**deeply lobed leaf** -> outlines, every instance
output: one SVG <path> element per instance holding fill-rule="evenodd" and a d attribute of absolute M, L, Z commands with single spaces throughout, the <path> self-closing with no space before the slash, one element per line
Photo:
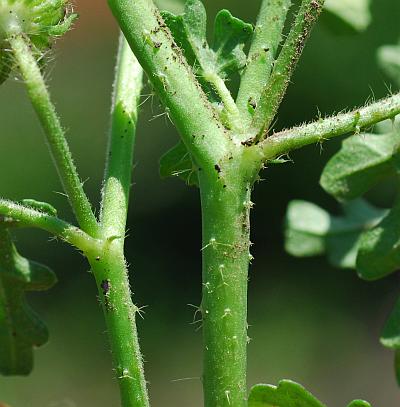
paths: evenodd
<path fill-rule="evenodd" d="M 23 258 L 17 251 L 7 230 L 0 228 L 0 373 L 7 375 L 25 375 L 31 372 L 33 365 L 33 348 L 44 344 L 48 338 L 48 332 L 45 325 L 27 303 L 25 295 L 26 291 L 36 291 L 45 290 L 53 286 L 56 281 L 56 276 L 51 270 L 44 266 Z"/>
<path fill-rule="evenodd" d="M 207 15 L 203 3 L 199 0 L 188 0 L 185 5 L 185 10 L 183 14 L 177 16 L 167 12 L 163 12 L 163 17 L 167 25 L 170 29 L 176 42 L 182 49 L 189 64 L 193 66 L 197 67 L 197 73 L 206 79 L 210 76 L 215 75 L 225 78 L 243 68 L 246 62 L 246 56 L 243 50 L 245 43 L 250 39 L 253 29 L 251 24 L 245 23 L 241 20 L 232 16 L 228 10 L 222 10 L 217 14 L 214 25 L 214 37 L 212 47 L 209 46 L 206 35 Z"/>

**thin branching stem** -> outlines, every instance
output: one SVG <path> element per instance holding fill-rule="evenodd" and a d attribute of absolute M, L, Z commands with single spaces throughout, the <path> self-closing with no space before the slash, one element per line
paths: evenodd
<path fill-rule="evenodd" d="M 257 134 L 256 141 L 262 139 L 268 131 L 274 119 L 288 87 L 293 73 L 296 67 L 310 33 L 322 10 L 324 0 L 303 0 L 292 27 L 275 64 L 271 75 L 268 82 L 263 90 L 258 104 L 255 111 L 251 126 Z"/>
<path fill-rule="evenodd" d="M 25 82 L 29 97 L 43 127 L 52 156 L 64 189 L 80 226 L 83 230 L 93 236 L 97 236 L 98 225 L 92 210 L 91 205 L 83 189 L 82 183 L 77 172 L 64 132 L 54 106 L 51 101 L 49 93 L 37 62 L 32 52 L 29 40 L 23 34 L 10 36 L 9 42 L 18 65 L 19 70 Z"/>
<path fill-rule="evenodd" d="M 107 162 L 104 184 L 100 232 L 104 244 L 100 251 L 93 250 L 88 257 L 96 280 L 99 292 L 99 299 L 103 307 L 116 375 L 120 391 L 122 407 L 149 407 L 149 402 L 136 324 L 137 307 L 132 302 L 128 276 L 128 270 L 124 257 L 125 229 L 131 183 L 132 162 L 134 147 L 139 100 L 142 87 L 142 70 L 125 39 L 121 33 L 116 69 Z"/>
<path fill-rule="evenodd" d="M 108 237 L 113 236 L 124 240 L 132 170 L 133 150 L 135 141 L 136 127 L 140 94 L 142 87 L 142 70 L 125 39 L 121 33 L 115 80 L 110 130 L 107 157 L 107 164 L 105 174 L 101 218 L 102 234 Z"/>
<path fill-rule="evenodd" d="M 251 148 L 257 148 L 261 150 L 265 161 L 310 144 L 317 143 L 321 143 L 329 139 L 353 132 L 358 133 L 363 129 L 370 127 L 377 123 L 386 119 L 391 119 L 400 113 L 400 92 L 387 98 L 347 113 L 340 114 L 336 116 L 320 119 L 315 122 L 292 128 L 276 133 L 262 142 Z"/>
<path fill-rule="evenodd" d="M 30 227 L 42 229 L 58 237 L 85 252 L 99 246 L 99 241 L 93 238 L 80 229 L 59 218 L 15 202 L 3 199 L 0 199 L 0 215 L 5 226 L 9 221 L 16 222 L 16 226 Z"/>
<path fill-rule="evenodd" d="M 282 35 L 286 19 L 287 13 L 291 5 L 291 0 L 263 0 L 255 28 L 246 66 L 241 78 L 240 86 L 236 102 L 242 117 L 246 125 L 250 126 L 255 107 L 258 105 L 262 91 L 268 82 L 279 46 L 282 40 Z"/>

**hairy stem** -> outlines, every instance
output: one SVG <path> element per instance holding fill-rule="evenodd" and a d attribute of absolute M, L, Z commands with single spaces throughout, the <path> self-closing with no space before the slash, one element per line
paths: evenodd
<path fill-rule="evenodd" d="M 226 153 L 229 141 L 224 128 L 220 122 L 217 115 L 200 86 L 191 69 L 164 22 L 157 8 L 151 0 L 108 0 L 110 7 L 120 26 L 128 42 L 162 101 L 168 109 L 168 113 L 181 135 L 185 144 L 199 166 L 211 169 L 217 161 Z"/>
<path fill-rule="evenodd" d="M 268 160 L 310 144 L 317 143 L 321 143 L 331 138 L 336 137 L 352 132 L 360 132 L 361 129 L 366 128 L 386 119 L 391 119 L 400 113 L 400 93 L 394 95 L 353 111 L 335 116 L 319 120 L 315 122 L 276 133 L 257 145 L 250 148 L 261 149 L 263 160 Z"/>
<path fill-rule="evenodd" d="M 246 125 L 249 126 L 253 117 L 255 108 L 258 104 L 260 99 L 262 90 L 268 82 L 282 36 L 287 14 L 291 4 L 291 0 L 263 0 L 255 28 L 246 67 L 242 75 L 241 81 L 236 103 Z"/>
<path fill-rule="evenodd" d="M 110 343 L 115 372 L 119 387 L 122 407 L 148 407 L 149 403 L 144 375 L 142 356 L 140 350 L 136 325 L 136 316 L 139 309 L 132 303 L 128 277 L 128 272 L 123 253 L 123 247 L 119 241 L 105 241 L 104 245 L 100 251 L 95 251 L 88 257 L 95 277 L 104 314 Z"/>
<path fill-rule="evenodd" d="M 30 99 L 43 127 L 52 156 L 64 189 L 66 193 L 79 224 L 83 230 L 93 236 L 97 235 L 98 226 L 89 201 L 84 191 L 72 158 L 65 135 L 56 112 L 39 67 L 35 58 L 32 53 L 28 40 L 22 35 L 12 35 L 9 40 L 12 50 L 18 64 L 18 67 L 25 82 Z"/>
<path fill-rule="evenodd" d="M 280 53 L 268 82 L 263 90 L 252 121 L 252 126 L 257 133 L 256 140 L 259 140 L 265 136 L 269 129 L 285 94 L 292 75 L 296 67 L 310 33 L 322 10 L 324 0 L 303 0 L 295 20 L 288 37 Z"/>
<path fill-rule="evenodd" d="M 107 163 L 104 184 L 101 220 L 103 235 L 124 238 L 131 182 L 132 164 L 140 93 L 142 88 L 142 69 L 121 33 L 114 88 L 111 124 L 107 157 Z"/>
<path fill-rule="evenodd" d="M 10 222 L 17 222 L 17 226 L 30 227 L 38 228 L 46 231 L 58 237 L 85 252 L 92 250 L 97 247 L 99 242 L 78 228 L 54 216 L 48 214 L 5 199 L 0 199 L 0 222 L 6 225 Z"/>
<path fill-rule="evenodd" d="M 127 269 L 124 257 L 124 246 L 126 222 L 131 182 L 132 163 L 140 92 L 142 88 L 142 70 L 121 33 L 116 69 L 107 162 L 104 185 L 101 220 L 101 236 L 104 244 L 101 250 L 92 252 L 88 257 L 95 276 L 104 313 L 113 357 L 113 361 L 119 386 L 122 407 L 148 407 L 149 403 L 135 319 L 138 308 L 132 302 Z"/>
<path fill-rule="evenodd" d="M 249 257 L 249 230 L 250 184 L 246 185 L 241 178 L 224 178 L 222 182 L 214 183 L 200 177 L 203 224 L 203 290 L 201 309 L 202 315 L 204 367 L 203 382 L 205 407 L 243 407 L 247 406 L 246 397 L 247 308 L 247 285 Z"/>

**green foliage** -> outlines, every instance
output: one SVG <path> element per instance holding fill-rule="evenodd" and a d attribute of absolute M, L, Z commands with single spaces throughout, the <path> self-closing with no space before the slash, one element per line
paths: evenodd
<path fill-rule="evenodd" d="M 233 74 L 243 69 L 246 63 L 246 55 L 243 50 L 244 46 L 251 36 L 253 31 L 252 25 L 232 16 L 228 10 L 220 10 L 215 19 L 212 46 L 207 43 L 207 17 L 205 8 L 201 0 L 187 0 L 185 4 L 184 13 L 180 15 L 175 15 L 167 11 L 163 11 L 162 15 L 166 24 L 170 29 L 176 42 L 182 50 L 189 65 L 193 67 L 200 83 L 210 99 L 217 104 L 221 102 L 219 91 L 216 87 L 219 80 L 224 80 Z M 160 159 L 160 173 L 161 177 L 176 176 L 182 179 L 189 185 L 198 185 L 197 169 L 186 146 L 181 141 Z"/>
<path fill-rule="evenodd" d="M 399 248 L 400 238 L 400 202 L 398 201 L 385 218 L 375 227 L 363 234 L 360 240 L 359 250 L 356 265 L 359 276 L 367 280 L 374 280 L 379 279 L 397 270 L 400 266 L 400 252 Z"/>
<path fill-rule="evenodd" d="M 206 79 L 213 75 L 225 78 L 243 68 L 246 63 L 246 56 L 243 50 L 244 45 L 250 38 L 253 30 L 251 24 L 245 23 L 239 19 L 232 16 L 228 10 L 222 10 L 216 15 L 214 26 L 214 34 L 212 46 L 209 46 L 207 41 L 206 24 L 207 20 L 206 11 L 203 4 L 200 0 L 188 0 L 185 5 L 185 9 L 184 14 L 176 16 L 168 12 L 163 12 L 163 18 L 170 29 L 176 42 L 182 49 L 189 64 L 198 68 L 197 73 Z"/>
<path fill-rule="evenodd" d="M 370 4 L 370 0 L 326 0 L 325 5 L 325 20 L 334 31 L 341 33 L 364 31 L 369 25 L 371 21 Z"/>
<path fill-rule="evenodd" d="M 185 145 L 181 141 L 161 157 L 160 162 L 160 175 L 162 178 L 173 177 L 178 177 L 184 180 L 188 185 L 193 186 L 198 186 L 198 178 L 197 169 Z"/>
<path fill-rule="evenodd" d="M 387 134 L 355 134 L 344 141 L 339 152 L 332 157 L 324 168 L 321 178 L 321 186 L 330 194 L 339 200 L 350 200 L 362 195 L 369 190 L 377 183 L 385 177 L 395 174 L 397 164 L 395 156 L 400 140 L 400 133 L 395 131 Z"/>
<path fill-rule="evenodd" d="M 44 344 L 48 338 L 47 328 L 26 302 L 25 291 L 34 291 L 47 290 L 56 283 L 56 275 L 46 267 L 35 262 L 27 260 L 18 253 L 7 230 L 0 227 L 0 357 L 0 372 L 5 375 L 25 375 L 31 372 L 33 364 L 33 348 Z"/>
<path fill-rule="evenodd" d="M 379 64 L 384 72 L 396 83 L 397 87 L 400 87 L 400 44 L 398 45 L 392 45 L 382 46 L 378 51 L 378 60 Z"/>
<path fill-rule="evenodd" d="M 248 402 L 248 407 L 324 407 L 326 406 L 317 399 L 301 385 L 289 380 L 283 380 L 278 383 L 278 386 L 268 385 L 262 384 L 256 385 L 251 389 Z M 355 400 L 349 404 L 348 407 L 371 407 L 369 403 L 361 400 Z"/>
<path fill-rule="evenodd" d="M 324 407 L 324 405 L 320 402 L 310 393 L 300 385 L 290 380 L 281 380 L 277 386 L 260 384 L 253 387 L 250 392 L 248 403 L 248 407 Z"/>
<path fill-rule="evenodd" d="M 285 248 L 291 255 L 299 257 L 322 255 L 326 254 L 330 263 L 334 266 L 345 268 L 354 268 L 359 245 L 360 237 L 363 231 L 376 225 L 387 211 L 379 210 L 360 198 L 342 205 L 344 216 L 333 216 L 323 209 L 310 202 L 296 200 L 291 202 L 288 207 L 285 224 Z"/>
<path fill-rule="evenodd" d="M 362 200 L 358 199 L 352 203 L 347 201 L 360 197 L 386 177 L 395 176 L 399 181 L 399 160 L 400 132 L 399 121 L 393 118 L 376 126 L 377 134 L 355 134 L 344 141 L 340 150 L 329 161 L 323 171 L 320 182 L 322 187 L 330 194 L 340 201 L 344 201 L 343 207 L 346 214 L 343 225 L 349 228 L 342 237 L 335 239 L 335 231 L 340 237 L 340 231 L 335 224 L 338 220 L 314 204 L 296 201 L 290 204 L 287 217 L 286 248 L 289 253 L 299 256 L 307 256 L 327 253 L 330 263 L 336 266 L 356 268 L 359 276 L 366 280 L 376 280 L 400 269 L 400 194 L 391 210 L 385 212 L 370 207 L 370 218 L 368 218 L 368 212 L 354 206 L 350 215 L 345 208 Z M 400 340 L 400 301 L 398 301 L 392 314 L 387 321 L 381 337 L 381 344 L 396 351 L 395 362 L 396 375 L 400 384 L 400 364 L 399 360 Z M 380 49 L 378 53 L 378 59 L 382 67 L 393 80 L 400 84 L 400 46 L 387 46 Z M 342 262 L 339 254 L 344 253 L 344 258 L 351 261 Z M 359 217 L 359 223 L 353 221 L 353 216 Z"/>
<path fill-rule="evenodd" d="M 30 38 L 32 50 L 38 59 L 42 60 L 43 53 L 51 44 L 54 37 L 58 37 L 64 35 L 72 26 L 78 15 L 68 12 L 68 0 L 4 0 L 0 2 L 0 84 L 6 80 L 13 66 L 13 60 L 10 50 L 9 39 L 14 35 L 23 34 Z"/>

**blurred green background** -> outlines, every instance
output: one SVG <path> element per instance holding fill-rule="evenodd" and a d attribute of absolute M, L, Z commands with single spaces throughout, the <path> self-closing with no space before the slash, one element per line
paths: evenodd
<path fill-rule="evenodd" d="M 252 214 L 254 260 L 250 274 L 249 301 L 249 385 L 259 382 L 275 383 L 282 378 L 290 378 L 303 384 L 330 407 L 345 406 L 350 399 L 365 398 L 375 406 L 396 407 L 400 398 L 392 369 L 393 354 L 378 343 L 380 330 L 399 291 L 399 275 L 373 283 L 362 282 L 353 272 L 331 269 L 324 259 L 293 259 L 283 252 L 282 221 L 287 203 L 294 198 L 310 200 L 336 212 L 336 203 L 317 185 L 321 169 L 340 143 L 334 140 L 322 147 L 312 146 L 291 155 L 294 163 L 268 169 L 263 174 L 264 181 L 257 185 L 254 194 L 255 208 Z M 144 320 L 138 320 L 147 377 L 153 406 L 201 407 L 201 332 L 193 323 L 194 308 L 187 304 L 200 304 L 201 253 L 200 214 L 197 190 L 188 188 L 178 180 L 159 180 L 158 159 L 178 138 L 173 127 L 164 116 L 153 118 L 161 112 L 157 98 L 151 97 L 142 107 L 135 158 L 134 181 L 127 244 L 127 258 L 130 263 L 135 302 L 146 307 Z M 0 377 L 0 400 L 14 407 L 51 407 L 118 406 L 118 391 L 112 372 L 104 325 L 94 283 L 85 261 L 77 252 L 37 231 L 23 231 L 15 236 L 22 254 L 51 266 L 59 276 L 59 284 L 49 292 L 30 295 L 30 300 L 48 323 L 51 336 L 50 343 L 35 352 L 35 371 L 27 378 Z M 70 144 L 88 193 L 94 202 L 99 201 L 117 37 L 117 28 L 104 2 L 74 0 L 80 18 L 74 29 L 57 46 L 50 59 L 47 74 L 53 97 L 68 133 Z M 278 128 L 316 117 L 318 111 L 329 113 L 362 104 L 369 98 L 386 95 L 388 82 L 377 67 L 375 54 L 378 46 L 396 42 L 400 34 L 400 3 L 396 0 L 374 0 L 373 5 L 373 23 L 365 33 L 353 36 L 336 36 L 321 25 L 315 29 L 279 114 Z M 66 219 L 72 219 L 45 145 L 42 133 L 19 79 L 0 87 L 0 174 L 1 196 L 14 199 L 31 198 L 51 202 Z M 260 1 L 207 0 L 211 18 L 219 8 L 229 7 L 234 14 L 254 22 Z M 395 187 L 389 182 L 372 192 L 369 197 L 376 205 L 390 205 Z M 165 0 L 164 7 L 179 8 L 179 2 Z M 148 85 L 143 94 L 152 93 Z"/>

